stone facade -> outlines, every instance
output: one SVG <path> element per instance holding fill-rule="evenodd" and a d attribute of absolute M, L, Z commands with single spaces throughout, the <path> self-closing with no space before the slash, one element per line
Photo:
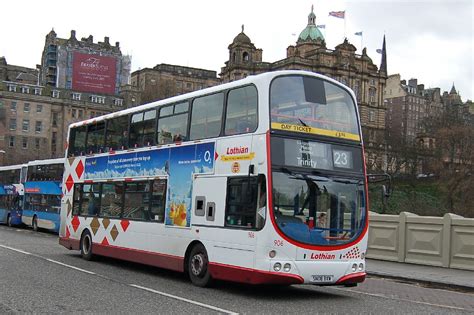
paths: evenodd
<path fill-rule="evenodd" d="M 131 78 L 131 84 L 132 88 L 136 88 L 140 93 L 140 103 L 142 104 L 186 93 L 216 85 L 220 83 L 216 71 L 173 65 L 164 64 L 160 64 L 152 68 L 146 68 L 133 72 Z"/>

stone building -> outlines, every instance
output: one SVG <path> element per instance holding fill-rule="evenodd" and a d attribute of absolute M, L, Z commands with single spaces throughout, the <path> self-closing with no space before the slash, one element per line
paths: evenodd
<path fill-rule="evenodd" d="M 122 55 L 120 48 L 119 41 L 112 45 L 110 43 L 109 37 L 105 37 L 103 42 L 94 43 L 92 35 L 80 40 L 76 39 L 76 31 L 72 30 L 68 39 L 59 38 L 53 29 L 46 35 L 45 43 L 41 59 L 39 85 L 48 86 L 64 89 L 70 89 L 82 92 L 90 92 L 105 95 L 118 95 L 120 91 L 120 87 L 129 83 L 129 79 L 131 67 L 131 60 L 129 56 Z"/>
<path fill-rule="evenodd" d="M 387 124 L 387 137 L 390 138 L 398 137 L 404 143 L 413 144 L 419 136 L 425 132 L 423 122 L 428 117 L 433 117 L 438 115 L 442 112 L 444 107 L 439 88 L 425 89 L 423 84 L 418 84 L 418 80 L 414 78 L 407 81 L 401 79 L 399 74 L 395 74 L 388 77 L 384 93 L 387 107 L 386 126 Z M 430 141 L 431 145 L 434 144 Z"/>
<path fill-rule="evenodd" d="M 334 49 L 327 48 L 324 37 L 316 25 L 316 16 L 313 11 L 308 16 L 307 26 L 300 33 L 296 44 L 287 47 L 287 58 L 274 62 L 262 62 L 262 49 L 257 48 L 245 33 L 243 28 L 228 47 L 229 51 L 229 59 L 222 68 L 220 75 L 223 82 L 227 82 L 235 80 L 254 74 L 270 71 L 290 69 L 316 72 L 330 77 L 352 88 L 356 95 L 358 103 L 364 139 L 366 146 L 368 165 L 383 164 L 385 148 L 384 140 L 386 107 L 383 101 L 383 91 L 386 83 L 387 69 L 385 38 L 383 40 L 382 58 L 380 68 L 376 66 L 364 48 L 361 54 L 356 54 L 356 48 L 346 39 Z"/>
<path fill-rule="evenodd" d="M 165 64 L 159 64 L 152 68 L 146 68 L 133 72 L 131 76 L 131 86 L 137 89 L 140 93 L 140 99 L 139 103 L 144 104 L 156 100 L 164 99 L 170 97 L 186 93 L 216 85 L 220 83 L 216 71 L 173 65 Z"/>

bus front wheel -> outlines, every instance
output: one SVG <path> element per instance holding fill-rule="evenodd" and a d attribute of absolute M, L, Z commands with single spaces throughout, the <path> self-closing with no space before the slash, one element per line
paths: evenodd
<path fill-rule="evenodd" d="M 87 231 L 82 234 L 81 239 L 80 245 L 81 253 L 82 258 L 86 260 L 92 260 L 93 257 L 92 252 L 92 241 L 91 234 Z"/>
<path fill-rule="evenodd" d="M 195 285 L 200 287 L 204 287 L 208 286 L 212 283 L 212 279 L 209 270 L 209 262 L 207 252 L 205 248 L 202 244 L 197 244 L 191 250 L 188 262 L 188 271 L 191 282 Z"/>

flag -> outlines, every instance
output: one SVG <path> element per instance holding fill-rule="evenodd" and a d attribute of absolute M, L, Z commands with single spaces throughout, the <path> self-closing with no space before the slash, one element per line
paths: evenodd
<path fill-rule="evenodd" d="M 382 54 L 382 49 L 376 49 L 376 52 L 380 54 Z"/>
<path fill-rule="evenodd" d="M 362 31 L 354 33 L 355 34 L 353 35 L 362 36 L 363 32 Z"/>
<path fill-rule="evenodd" d="M 317 25 L 317 27 L 321 29 L 325 29 L 325 25 Z"/>
<path fill-rule="evenodd" d="M 345 17 L 345 11 L 331 11 L 330 13 L 329 11 L 329 16 L 334 16 L 332 17 L 340 18 L 344 19 Z"/>

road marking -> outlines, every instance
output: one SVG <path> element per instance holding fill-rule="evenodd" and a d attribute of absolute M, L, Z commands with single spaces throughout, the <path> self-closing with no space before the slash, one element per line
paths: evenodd
<path fill-rule="evenodd" d="M 381 294 L 363 292 L 350 289 L 336 288 L 336 287 L 332 289 L 343 291 L 346 292 L 351 292 L 375 297 L 379 297 L 388 299 L 401 301 L 406 302 L 411 302 L 413 303 L 425 305 L 438 307 L 451 309 L 458 310 L 469 311 L 473 311 L 470 309 L 468 309 L 460 307 L 445 305 L 426 302 L 412 300 L 408 299 L 392 297 Z"/>
<path fill-rule="evenodd" d="M 238 313 L 227 310 L 210 305 L 203 303 L 184 298 L 176 296 L 163 292 L 152 289 L 145 287 L 133 284 L 130 284 L 130 286 L 147 291 L 161 295 L 167 297 L 175 299 L 189 303 L 196 305 L 213 310 L 224 313 L 229 314 L 238 314 Z"/>
<path fill-rule="evenodd" d="M 0 245 L 0 247 L 4 248 L 21 253 L 27 255 L 33 256 L 50 262 L 66 267 L 79 271 L 90 274 L 95 275 L 96 273 L 83 269 L 70 265 L 54 260 L 35 254 L 31 253 L 18 249 L 4 245 Z"/>
<path fill-rule="evenodd" d="M 0 247 L 8 249 L 14 251 L 28 255 L 34 255 L 32 254 L 27 252 L 14 248 L 4 245 L 0 245 Z"/>
<path fill-rule="evenodd" d="M 51 259 L 45 258 L 46 260 L 57 264 L 63 266 L 74 269 L 75 270 L 79 271 L 93 275 L 96 275 L 96 273 L 80 268 L 70 265 L 57 261 Z"/>
<path fill-rule="evenodd" d="M 199 306 L 219 312 L 229 314 L 238 314 L 238 313 L 220 308 L 207 304 L 188 299 L 170 294 L 145 287 L 133 284 L 129 284 L 129 286 L 161 295 L 170 298 Z M 94 275 L 105 278 L 107 277 L 102 276 L 90 271 L 67 264 L 51 259 L 35 254 L 31 253 L 5 245 L 0 245 L 0 247 L 7 249 L 27 255 L 35 257 L 69 268 L 82 272 L 89 274 Z"/>

